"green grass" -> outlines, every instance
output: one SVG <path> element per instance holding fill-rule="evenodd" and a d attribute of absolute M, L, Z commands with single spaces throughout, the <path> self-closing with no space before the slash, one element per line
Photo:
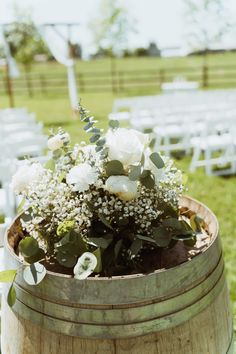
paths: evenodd
<path fill-rule="evenodd" d="M 176 162 L 189 176 L 188 185 L 188 194 L 209 206 L 217 216 L 220 224 L 221 236 L 224 250 L 227 274 L 230 288 L 230 293 L 236 317 L 236 177 L 207 177 L 202 169 L 198 169 L 194 174 L 188 173 L 189 158 L 185 158 Z M 55 96 L 40 98 L 31 98 L 22 95 L 15 97 L 16 105 L 20 107 L 25 106 L 31 111 L 36 112 L 38 119 L 44 122 L 46 133 L 51 126 L 60 126 L 70 132 L 74 141 L 85 139 L 85 135 L 77 118 L 72 114 L 67 96 L 61 97 Z M 95 116 L 98 121 L 100 126 L 105 128 L 107 121 L 107 115 L 111 110 L 113 101 L 115 96 L 109 93 L 96 93 L 82 95 L 82 102 Z M 202 58 L 180 58 L 178 59 L 166 59 L 162 61 L 159 59 L 137 59 L 117 60 L 117 65 L 127 68 L 137 68 L 141 69 L 158 65 L 163 66 L 192 65 L 201 64 Z M 86 63 L 86 62 L 77 63 L 78 69 L 91 71 L 104 70 L 109 64 L 109 60 Z M 236 54 L 227 54 L 221 55 L 210 56 L 209 60 L 212 64 L 227 65 L 234 64 L 236 58 Z M 54 71 L 63 69 L 55 64 L 47 64 L 49 65 L 36 67 L 35 70 L 48 70 L 50 66 Z M 7 97 L 1 97 L 0 108 L 7 107 L 8 103 Z"/>

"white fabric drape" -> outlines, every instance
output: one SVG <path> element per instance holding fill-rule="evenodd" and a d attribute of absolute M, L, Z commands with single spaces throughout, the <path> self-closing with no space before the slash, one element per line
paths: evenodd
<path fill-rule="evenodd" d="M 13 78 L 19 77 L 19 71 L 16 62 L 12 56 L 11 55 L 10 48 L 7 41 L 6 40 L 2 26 L 0 26 L 0 45 L 4 46 L 3 47 L 4 54 L 6 58 L 8 64 L 9 72 L 10 77 Z"/>
<path fill-rule="evenodd" d="M 57 61 L 67 67 L 69 98 L 70 96 L 71 107 L 74 108 L 78 105 L 78 97 L 76 81 L 75 74 L 75 69 L 74 60 L 70 58 L 70 51 L 68 41 L 69 39 L 64 27 L 65 26 L 55 25 L 51 26 L 49 25 L 40 26 L 40 32 L 44 40 L 48 46 L 52 54 Z"/>

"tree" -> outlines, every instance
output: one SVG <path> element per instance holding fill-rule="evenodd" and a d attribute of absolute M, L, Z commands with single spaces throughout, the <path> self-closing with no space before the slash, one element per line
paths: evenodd
<path fill-rule="evenodd" d="M 36 27 L 31 19 L 29 15 L 23 15 L 17 12 L 16 21 L 8 25 L 5 29 L 5 35 L 10 47 L 13 56 L 19 63 L 23 64 L 26 72 L 30 70 L 31 66 L 34 61 L 35 54 L 50 54 L 42 39 Z"/>
<path fill-rule="evenodd" d="M 193 49 L 194 50 L 200 50 L 206 53 L 211 47 L 220 43 L 223 38 L 228 32 L 231 27 L 230 18 L 227 8 L 227 4 L 228 0 L 185 0 L 185 18 L 187 25 L 187 38 L 188 42 Z"/>
<path fill-rule="evenodd" d="M 97 50 L 102 50 L 110 53 L 110 56 L 114 56 L 121 55 L 127 47 L 128 43 L 128 36 L 131 31 L 135 31 L 133 25 L 129 15 L 123 7 L 119 5 L 119 0 L 102 0 L 100 7 L 100 11 L 101 16 L 93 21 L 90 25 L 93 34 L 94 42 Z"/>

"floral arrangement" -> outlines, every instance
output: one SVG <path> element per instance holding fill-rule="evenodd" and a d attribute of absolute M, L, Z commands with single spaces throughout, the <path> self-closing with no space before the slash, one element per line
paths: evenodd
<path fill-rule="evenodd" d="M 82 142 L 71 147 L 69 134 L 60 129 L 57 134 L 51 133 L 48 142 L 48 147 L 52 155 L 51 159 L 44 166 L 37 162 L 29 161 L 17 171 L 13 177 L 12 184 L 14 191 L 23 198 L 24 210 L 20 217 L 22 239 L 19 243 L 17 251 L 24 261 L 24 277 L 29 284 L 36 284 L 41 281 L 46 273 L 45 268 L 55 267 L 60 272 L 71 274 L 77 279 L 84 279 L 90 276 L 111 276 L 154 271 L 147 260 L 150 253 L 173 246 L 180 240 L 189 245 L 194 245 L 200 226 L 200 219 L 195 215 L 190 224 L 180 213 L 179 199 L 183 191 L 182 173 L 173 164 L 173 160 L 151 151 L 149 135 L 130 129 L 120 128 L 117 121 L 110 121 L 110 127 L 106 134 L 96 127 L 94 118 L 83 107 L 79 106 L 80 119 L 85 123 L 84 130 L 91 134 L 89 146 Z M 9 294 L 10 304 L 14 298 L 14 288 L 11 288 Z M 10 279 L 17 274 L 13 270 Z"/>

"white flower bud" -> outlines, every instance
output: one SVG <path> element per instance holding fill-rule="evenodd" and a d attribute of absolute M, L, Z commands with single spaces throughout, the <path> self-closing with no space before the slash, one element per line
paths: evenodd
<path fill-rule="evenodd" d="M 118 198 L 124 201 L 129 201 L 133 199 L 137 196 L 137 183 L 136 181 L 132 181 L 126 176 L 110 176 L 106 181 L 105 185 L 105 189 L 110 193 L 117 195 Z"/>

